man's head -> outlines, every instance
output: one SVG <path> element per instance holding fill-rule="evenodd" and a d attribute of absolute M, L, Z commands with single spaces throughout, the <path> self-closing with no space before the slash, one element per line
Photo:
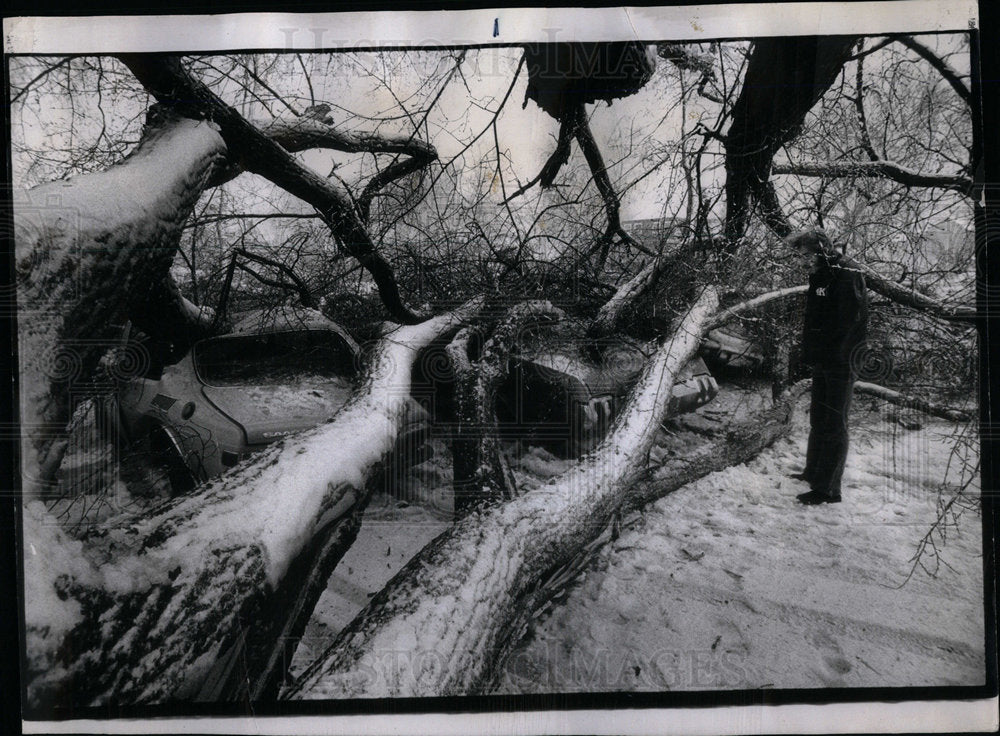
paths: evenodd
<path fill-rule="evenodd" d="M 798 255 L 801 263 L 807 270 L 814 271 L 837 256 L 843 253 L 842 247 L 833 243 L 821 228 L 811 228 L 793 233 L 786 238 L 786 242 Z"/>

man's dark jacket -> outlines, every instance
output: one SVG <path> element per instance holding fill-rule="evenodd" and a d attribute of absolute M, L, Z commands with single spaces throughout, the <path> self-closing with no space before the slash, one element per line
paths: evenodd
<path fill-rule="evenodd" d="M 846 258 L 834 256 L 825 259 L 824 265 L 810 275 L 805 316 L 803 343 L 803 361 L 808 364 L 829 367 L 846 367 L 850 365 L 853 351 L 867 337 L 868 303 L 865 279 L 853 262 Z"/>

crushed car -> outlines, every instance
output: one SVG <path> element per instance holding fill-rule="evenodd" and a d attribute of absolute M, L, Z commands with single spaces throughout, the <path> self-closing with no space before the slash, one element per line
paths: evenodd
<path fill-rule="evenodd" d="M 201 340 L 183 355 L 172 355 L 126 324 L 121 337 L 124 355 L 142 353 L 138 371 L 111 371 L 119 376 L 114 392 L 101 403 L 105 423 L 121 447 L 142 443 L 163 458 L 175 494 L 218 475 L 247 457 L 284 437 L 328 421 L 348 400 L 358 381 L 361 349 L 350 333 L 315 310 L 280 308 L 250 312 L 234 319 L 231 333 Z M 576 456 L 592 448 L 607 432 L 639 376 L 653 348 L 628 337 L 615 337 L 596 344 L 586 339 L 583 325 L 566 319 L 556 327 L 525 334 L 511 356 L 508 375 L 498 394 L 497 413 L 502 437 L 546 446 L 564 457 Z M 391 462 L 396 470 L 427 460 L 432 424 L 447 423 L 447 418 L 434 416 L 435 404 L 446 413 L 447 401 L 437 401 L 423 386 L 421 403 L 411 397 Z M 712 401 L 719 387 L 700 356 L 685 365 L 672 390 L 668 416 L 689 412 Z M 449 392 L 448 386 L 436 385 L 429 392 Z M 705 341 L 710 355 L 714 341 Z"/>
<path fill-rule="evenodd" d="M 699 351 L 699 355 L 715 367 L 742 370 L 751 370 L 759 368 L 764 363 L 764 354 L 760 346 L 741 335 L 715 328 L 708 332 Z"/>
<path fill-rule="evenodd" d="M 501 432 L 509 438 L 527 439 L 565 457 L 576 456 L 593 448 L 605 435 L 622 407 L 654 348 L 630 337 L 618 336 L 594 342 L 586 337 L 584 325 L 565 319 L 557 328 L 548 327 L 523 335 L 522 344 L 513 353 L 508 376 L 501 390 L 498 411 Z M 668 417 L 690 412 L 710 402 L 718 394 L 718 385 L 701 358 L 696 356 L 684 366 L 673 386 L 667 412 Z"/>
<path fill-rule="evenodd" d="M 234 319 L 232 333 L 200 340 L 178 359 L 155 360 L 156 346 L 126 325 L 122 335 L 123 354 L 142 354 L 141 371 L 118 381 L 114 392 L 103 404 L 106 425 L 121 446 L 144 442 L 165 459 L 173 492 L 181 492 L 217 475 L 281 438 L 326 422 L 348 401 L 358 379 L 361 349 L 348 332 L 315 310 L 280 309 L 252 311 Z M 415 402 L 409 402 L 396 453 L 414 460 L 422 454 L 412 451 L 428 428 L 427 413 Z"/>

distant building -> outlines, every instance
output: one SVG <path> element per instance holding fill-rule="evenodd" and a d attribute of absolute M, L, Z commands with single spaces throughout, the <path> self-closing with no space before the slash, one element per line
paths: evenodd
<path fill-rule="evenodd" d="M 668 241 L 678 240 L 682 237 L 688 222 L 683 218 L 658 218 L 623 220 L 621 224 L 624 230 L 639 243 L 653 251 L 657 251 L 662 243 Z"/>

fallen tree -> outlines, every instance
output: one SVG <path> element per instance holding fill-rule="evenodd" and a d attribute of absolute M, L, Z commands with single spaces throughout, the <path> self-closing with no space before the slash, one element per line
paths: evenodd
<path fill-rule="evenodd" d="M 786 430 L 792 405 L 803 389 L 798 386 L 764 416 L 735 428 L 692 456 L 672 461 L 645 478 L 648 452 L 665 409 L 677 371 L 695 351 L 716 310 L 717 297 L 711 289 L 700 298 L 645 370 L 628 405 L 602 446 L 562 476 L 511 501 L 477 511 L 428 546 L 406 566 L 285 694 L 289 698 L 371 697 L 468 694 L 486 691 L 531 615 L 553 593 L 550 582 L 579 555 L 588 553 L 587 542 L 599 535 L 616 513 L 640 506 L 710 472 L 754 456 Z"/>
<path fill-rule="evenodd" d="M 41 185 L 13 197 L 19 314 L 34 316 L 18 323 L 24 492 L 31 497 L 46 493 L 60 465 L 65 447 L 65 429 L 73 409 L 68 398 L 81 392 L 71 384 L 89 380 L 102 354 L 115 342 L 109 326 L 129 320 L 147 334 L 176 345 L 188 345 L 216 330 L 223 313 L 213 320 L 203 309 L 183 298 L 170 273 L 181 232 L 202 192 L 251 169 L 316 206 L 342 246 L 373 275 L 389 313 L 405 324 L 420 321 L 402 302 L 392 269 L 375 249 L 363 220 L 374 195 L 389 182 L 436 159 L 435 149 L 417 138 L 338 132 L 322 107 L 294 120 L 276 119 L 262 129 L 247 121 L 185 72 L 176 56 L 134 55 L 123 59 L 163 102 L 149 109 L 140 143 L 130 155 L 107 170 Z M 313 147 L 407 155 L 368 182 L 359 200 L 363 211 L 357 211 L 347 190 L 306 171 L 287 153 Z"/>
<path fill-rule="evenodd" d="M 563 475 L 513 500 L 475 511 L 425 548 L 372 601 L 284 696 L 289 698 L 392 697 L 469 694 L 485 690 L 528 617 L 545 599 L 545 588 L 539 584 L 568 563 L 623 509 L 641 504 L 653 498 L 654 488 L 668 490 L 758 450 L 778 435 L 780 420 L 762 429 L 745 429 L 737 448 L 723 453 L 716 450 L 683 467 L 671 467 L 655 486 L 636 484 L 646 470 L 648 454 L 670 397 L 670 389 L 679 370 L 695 352 L 717 309 L 718 299 L 713 288 L 704 291 L 646 367 L 629 402 L 602 445 Z M 778 412 L 787 419 L 787 407 Z"/>
<path fill-rule="evenodd" d="M 373 435 L 394 425 L 392 408 L 408 391 L 401 380 L 378 385 L 379 369 L 336 422 L 284 443 L 186 499 L 171 502 L 145 517 L 96 528 L 85 543 L 67 538 L 51 525 L 39 502 L 28 503 L 25 528 L 30 696 L 35 704 L 270 697 L 281 674 L 277 642 L 299 633 L 333 564 L 353 538 L 366 498 L 362 485 L 392 442 Z M 676 373 L 708 329 L 750 305 L 718 312 L 711 290 L 703 295 L 641 378 L 633 400 L 603 445 L 556 482 L 498 505 L 477 510 L 417 558 L 345 633 L 290 694 L 296 696 L 465 693 L 485 690 L 529 612 L 549 594 L 548 584 L 616 514 L 731 462 L 748 459 L 782 431 L 784 403 L 762 424 L 745 425 L 697 456 L 663 467 L 653 483 L 644 475 L 648 450 Z M 174 111 L 156 137 L 175 136 L 183 146 L 148 146 L 95 186 L 76 210 L 87 214 L 82 230 L 43 211 L 39 233 L 30 217 L 18 219 L 19 272 L 22 313 L 56 314 L 57 321 L 24 322 L 28 357 L 21 370 L 39 383 L 29 387 L 26 432 L 42 442 L 64 427 L 68 407 L 47 405 L 69 395 L 57 352 L 122 313 L 121 293 L 147 297 L 132 255 L 151 245 L 152 273 L 165 279 L 181 227 L 201 190 L 245 170 L 259 174 L 316 207 L 339 244 L 370 271 L 390 312 L 403 322 L 417 321 L 367 230 L 367 207 L 335 180 L 323 180 L 301 166 L 288 152 L 315 145 L 411 155 L 380 172 L 361 196 L 430 159 L 410 139 L 348 140 L 329 128 L 322 109 L 266 130 L 247 122 L 169 57 L 134 56 L 123 59 L 152 95 Z M 726 144 L 735 193 L 726 219 L 733 244 L 742 239 L 753 199 L 777 233 L 788 229 L 768 178 L 773 150 L 794 136 L 810 105 L 798 98 L 781 120 L 766 119 L 757 130 L 753 110 L 774 108 L 775 66 L 760 62 L 746 83 Z M 617 299 L 600 317 L 607 330 L 669 267 L 660 260 L 620 287 Z M 383 342 L 379 362 L 386 376 L 402 376 L 397 340 L 408 350 L 423 341 L 400 329 Z M 605 196 L 606 168 L 598 156 L 586 156 L 608 214 L 610 238 L 618 201 Z M 472 469 L 482 477 L 501 472 L 480 462 L 497 456 L 496 443 L 484 441 Z M 837 70 L 828 70 L 803 88 L 812 99 L 823 93 Z M 831 65 L 850 45 L 843 38 L 816 55 Z M 205 325 L 205 313 L 181 302 L 185 323 Z M 58 465 L 58 453 L 39 452 L 25 467 Z M 491 377 L 474 377 L 479 397 L 490 395 Z M 153 300 L 135 306 L 152 319 L 161 316 Z M 500 365 L 501 343 L 479 370 Z M 73 191 L 73 183 L 57 183 L 37 193 Z M 490 441 L 492 414 L 476 414 Z M 137 193 L 155 206 L 128 208 Z M 73 302 L 80 283 L 94 287 Z M 568 120 L 581 120 L 578 100 Z"/>
<path fill-rule="evenodd" d="M 272 695 L 283 673 L 281 643 L 300 634 L 333 567 L 354 540 L 367 499 L 366 480 L 391 452 L 409 395 L 411 366 L 419 350 L 470 318 L 481 304 L 477 301 L 415 326 L 393 328 L 381 340 L 361 386 L 332 422 L 269 447 L 253 459 L 185 497 L 176 498 L 140 516 L 118 517 L 92 531 L 85 543 L 62 534 L 37 500 L 26 505 L 24 538 L 29 541 L 25 563 L 25 591 L 28 704 L 37 708 L 115 702 L 151 703 L 183 700 L 258 699 Z"/>
<path fill-rule="evenodd" d="M 479 540 L 472 529 L 456 530 L 435 540 L 388 584 L 392 594 L 380 593 L 370 605 L 282 697 L 293 699 L 322 699 L 344 697 L 425 696 L 488 693 L 503 673 L 504 662 L 532 618 L 587 561 L 601 545 L 587 544 L 588 539 L 600 537 L 609 524 L 595 519 L 573 543 L 577 549 L 561 563 L 541 571 L 541 576 L 514 600 L 504 594 L 504 604 L 490 609 L 504 620 L 481 632 L 493 642 L 494 650 L 479 646 L 467 617 L 447 619 L 470 600 L 462 600 L 461 583 L 453 591 L 442 565 L 450 558 L 462 572 L 490 573 L 509 579 L 513 575 L 504 556 L 497 558 L 500 571 L 484 569 L 493 558 L 471 565 L 468 552 L 455 558 L 443 557 L 464 541 Z M 673 458 L 622 491 L 620 512 L 638 508 L 708 474 L 734 464 L 748 461 L 788 432 L 795 404 L 808 388 L 808 381 L 792 386 L 777 404 L 762 414 L 728 428 L 724 434 L 683 457 Z M 405 582 L 419 575 L 426 595 L 447 604 L 440 618 L 461 631 L 447 633 L 448 652 L 414 647 L 416 643 L 428 644 L 433 631 L 445 636 L 439 627 L 428 627 L 426 635 L 414 637 L 423 621 L 412 608 L 411 591 Z M 489 588 L 476 587 L 475 599 L 482 607 L 496 591 L 491 578 Z M 396 646 L 385 651 L 374 647 L 376 628 L 380 645 L 386 645 L 388 636 L 397 635 Z M 558 519 L 548 519 L 551 535 L 565 538 L 570 532 L 554 528 L 562 525 Z M 351 647 L 355 659 L 343 660 L 339 647 Z M 533 504 L 523 503 L 519 510 L 525 512 L 544 513 Z M 519 511 L 496 509 L 494 513 L 508 519 Z M 393 623 L 376 624 L 381 615 L 397 616 Z M 503 551 L 492 545 L 485 550 L 488 557 Z M 468 657 L 460 645 L 473 647 Z M 531 526 L 527 518 L 517 530 Z M 410 600 L 410 606 L 397 605 Z M 479 578 L 469 584 L 485 582 Z M 551 493 L 547 486 L 539 490 Z"/>

